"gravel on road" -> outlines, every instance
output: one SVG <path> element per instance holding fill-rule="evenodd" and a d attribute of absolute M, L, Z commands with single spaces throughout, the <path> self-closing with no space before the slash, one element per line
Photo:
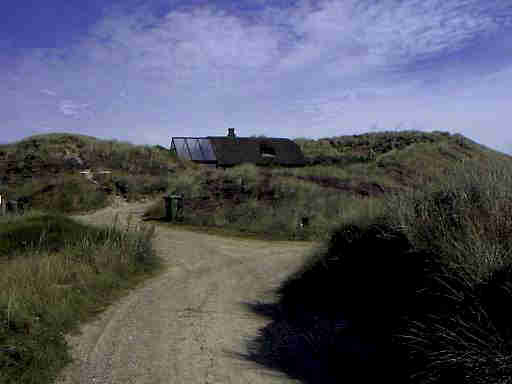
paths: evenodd
<path fill-rule="evenodd" d="M 244 353 L 246 341 L 256 336 L 258 330 L 269 322 L 251 312 L 243 304 L 248 302 L 274 299 L 272 291 L 284 279 L 300 267 L 316 244 L 303 242 L 284 242 L 236 239 L 174 229 L 158 226 L 154 243 L 157 253 L 165 260 L 166 268 L 162 274 L 146 281 L 108 308 L 92 321 L 81 326 L 79 333 L 65 336 L 72 348 L 73 363 L 66 367 L 56 382 L 60 384 L 165 384 L 293 383 L 297 382 L 279 374 L 266 370 L 247 361 L 233 357 L 233 353 Z M 124 223 L 130 215 L 136 223 L 151 202 L 141 203 L 119 203 L 91 214 L 75 217 L 92 224 L 110 224 L 116 215 Z"/>

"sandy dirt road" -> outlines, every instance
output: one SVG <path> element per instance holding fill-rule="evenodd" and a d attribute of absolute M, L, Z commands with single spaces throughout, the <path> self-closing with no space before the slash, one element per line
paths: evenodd
<path fill-rule="evenodd" d="M 67 336 L 75 362 L 64 370 L 56 383 L 77 384 L 135 383 L 140 384 L 253 383 L 292 383 L 297 382 L 231 356 L 232 352 L 245 352 L 245 340 L 256 336 L 257 330 L 268 322 L 250 312 L 244 307 L 243 302 L 272 299 L 271 290 L 284 278 L 298 268 L 313 247 L 314 243 L 273 242 L 233 239 L 160 227 L 156 231 L 155 250 L 165 259 L 166 269 L 163 274 L 147 281 L 114 304 L 93 321 L 82 326 L 79 334 Z M 139 218 L 149 203 L 121 204 L 78 218 L 87 222 L 100 224 L 111 223 L 116 213 L 122 222 L 129 214 Z"/>

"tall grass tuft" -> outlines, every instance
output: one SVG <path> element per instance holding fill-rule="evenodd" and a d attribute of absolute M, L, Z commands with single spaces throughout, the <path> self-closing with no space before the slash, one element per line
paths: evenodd
<path fill-rule="evenodd" d="M 512 255 L 512 165 L 506 161 L 485 162 L 472 162 L 468 161 L 448 171 L 441 179 L 424 190 L 396 196 L 388 201 L 388 209 L 396 225 L 401 226 L 416 249 L 428 249 L 436 253 L 446 264 L 455 268 L 462 268 L 471 275 L 475 281 L 485 280 L 493 271 L 511 263 Z"/>

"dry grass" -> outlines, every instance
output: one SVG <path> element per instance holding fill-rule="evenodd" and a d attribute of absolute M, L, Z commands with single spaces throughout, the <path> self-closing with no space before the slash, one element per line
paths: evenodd
<path fill-rule="evenodd" d="M 132 227 L 121 228 L 115 224 L 110 227 L 96 228 L 85 226 L 65 217 L 40 213 L 30 213 L 24 216 L 4 217 L 0 219 L 0 244 L 9 246 L 8 251 L 0 253 L 0 262 L 2 270 L 0 277 L 0 383 L 50 383 L 58 372 L 71 358 L 63 336 L 77 327 L 79 323 L 95 315 L 125 290 L 135 285 L 141 280 L 158 272 L 161 265 L 150 246 L 154 230 L 148 227 Z"/>

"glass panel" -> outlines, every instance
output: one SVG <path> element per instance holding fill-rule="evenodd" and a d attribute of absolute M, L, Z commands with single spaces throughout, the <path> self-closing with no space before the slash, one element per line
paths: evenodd
<path fill-rule="evenodd" d="M 215 161 L 216 157 L 209 139 L 195 138 L 173 138 L 174 146 L 175 146 L 177 155 L 180 157 L 196 161 Z"/>
<path fill-rule="evenodd" d="M 175 138 L 174 140 L 173 138 L 176 148 L 177 154 L 178 156 L 183 158 L 190 159 L 190 156 L 187 148 L 186 145 L 185 139 L 181 139 Z"/>
<path fill-rule="evenodd" d="M 199 146 L 199 140 L 197 139 L 187 139 L 187 142 L 192 156 L 192 160 L 199 161 L 203 161 L 203 156 L 201 150 Z"/>
<path fill-rule="evenodd" d="M 199 139 L 200 146 L 202 150 L 204 155 L 204 159 L 207 161 L 215 161 L 216 159 L 214 152 L 209 139 Z"/>

